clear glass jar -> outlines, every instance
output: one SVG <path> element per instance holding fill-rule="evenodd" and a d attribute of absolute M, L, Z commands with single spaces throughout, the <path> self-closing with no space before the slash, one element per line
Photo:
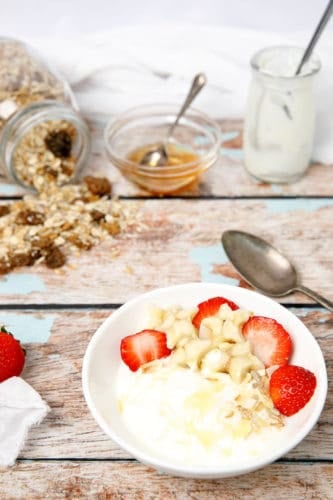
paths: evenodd
<path fill-rule="evenodd" d="M 67 82 L 52 69 L 27 45 L 17 40 L 6 38 L 0 38 L 0 166 L 4 175 L 24 187 L 38 190 L 43 183 L 53 181 L 60 185 L 75 180 L 85 165 L 90 153 L 90 135 L 88 127 L 80 114 L 72 92 Z"/>
<path fill-rule="evenodd" d="M 321 66 L 320 61 L 314 56 L 304 65 L 300 74 L 295 77 L 295 72 L 304 52 L 302 48 L 290 47 L 268 47 L 255 54 L 251 61 L 253 76 L 249 91 L 244 128 L 244 157 L 246 169 L 256 178 L 267 182 L 284 183 L 295 181 L 304 174 L 310 163 L 314 137 L 316 104 L 315 103 L 315 77 Z"/>

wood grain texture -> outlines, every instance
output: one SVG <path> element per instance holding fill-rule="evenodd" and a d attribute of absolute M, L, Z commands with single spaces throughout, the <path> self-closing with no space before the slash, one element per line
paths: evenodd
<path fill-rule="evenodd" d="M 38 465 L 33 463 L 19 463 L 10 470 L 1 472 L 0 500 L 39 500 L 47 498 L 75 499 L 88 498 L 102 500 L 228 500 L 286 499 L 291 500 L 328 500 L 332 499 L 333 477 L 333 464 L 325 463 L 276 463 L 261 470 L 247 475 L 219 480 L 198 480 L 165 476 L 134 462 L 61 462 L 39 462 Z"/>
<path fill-rule="evenodd" d="M 91 336 L 112 310 L 86 310 L 74 311 L 48 311 L 38 314 L 39 318 L 51 315 L 55 318 L 49 339 L 46 344 L 36 343 L 23 344 L 27 352 L 26 366 L 22 376 L 37 390 L 52 409 L 42 424 L 32 429 L 20 457 L 25 459 L 68 458 L 93 459 L 128 458 L 129 454 L 117 447 L 100 429 L 90 414 L 83 397 L 81 386 L 81 374 L 82 360 Z M 326 404 L 318 424 L 301 444 L 287 456 L 294 459 L 333 459 L 333 437 L 333 394 L 329 392 Z M 333 335 L 332 330 L 333 314 L 319 309 L 309 309 L 296 308 L 290 310 L 298 315 L 318 340 L 327 362 L 329 378 L 333 377 Z M 25 320 L 28 329 L 36 313 L 28 310 L 18 312 Z"/>
<path fill-rule="evenodd" d="M 296 200 L 182 200 L 151 199 L 139 202 L 124 199 L 124 204 L 137 205 L 144 228 L 140 231 L 135 228 L 112 239 L 70 260 L 70 265 L 60 273 L 43 267 L 23 268 L 12 274 L 23 274 L 38 278 L 45 288 L 29 293 L 19 293 L 19 286 L 7 293 L 6 276 L 0 282 L 0 295 L 2 303 L 33 304 L 77 304 L 122 303 L 132 297 L 158 287 L 194 281 L 204 281 L 206 276 L 203 267 L 210 272 L 207 281 L 229 282 L 231 277 L 238 283 L 239 277 L 223 254 L 220 240 L 222 232 L 228 229 L 239 229 L 252 232 L 268 240 L 289 256 L 297 266 L 303 283 L 332 299 L 333 265 L 332 243 L 333 239 L 333 200 L 308 201 Z M 306 303 L 311 301 L 302 295 L 280 299 L 286 303 Z M 193 256 L 194 251 L 200 251 L 201 256 L 199 264 Z M 118 257 L 113 257 L 115 251 L 119 252 Z"/>

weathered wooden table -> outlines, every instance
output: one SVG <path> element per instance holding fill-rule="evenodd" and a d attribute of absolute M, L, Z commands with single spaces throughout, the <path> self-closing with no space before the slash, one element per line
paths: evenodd
<path fill-rule="evenodd" d="M 333 166 L 314 165 L 300 182 L 284 186 L 261 184 L 251 179 L 242 167 L 241 124 L 237 122 L 221 122 L 224 138 L 220 161 L 206 173 L 200 183 L 173 197 L 153 197 L 126 181 L 105 159 L 101 144 L 101 122 L 91 119 L 94 136 L 94 151 L 89 170 L 107 174 L 113 182 L 115 193 L 127 204 L 138 204 L 148 229 L 142 233 L 125 233 L 119 236 L 116 243 L 119 255 L 114 252 L 114 243 L 109 240 L 81 255 L 72 267 L 59 274 L 42 267 L 22 268 L 0 281 L 1 306 L 0 321 L 10 327 L 21 339 L 27 351 L 26 367 L 22 376 L 37 390 L 50 406 L 51 411 L 41 425 L 32 429 L 15 467 L 1 470 L 0 499 L 90 498 L 159 499 L 287 499 L 333 499 L 333 399 L 331 389 L 319 422 L 306 439 L 295 449 L 276 463 L 248 475 L 217 481 L 191 480 L 160 475 L 130 457 L 103 434 L 89 413 L 81 391 L 81 373 L 82 359 L 89 340 L 102 321 L 128 299 L 157 287 L 192 281 L 212 281 L 245 285 L 227 260 L 220 245 L 221 234 L 225 229 L 236 228 L 246 230 L 264 237 L 290 256 L 297 265 L 304 283 L 333 300 Z M 304 296 L 295 294 L 280 300 L 304 322 L 317 338 L 326 359 L 330 380 L 333 375 L 333 314 L 313 303 Z M 15 187 L 4 184 L 0 188 L 1 198 L 11 199 L 21 195 Z"/>

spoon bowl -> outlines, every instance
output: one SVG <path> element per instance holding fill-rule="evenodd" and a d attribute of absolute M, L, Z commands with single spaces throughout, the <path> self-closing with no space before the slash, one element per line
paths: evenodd
<path fill-rule="evenodd" d="M 168 130 L 167 135 L 165 141 L 153 147 L 148 151 L 144 155 L 141 159 L 140 164 L 144 166 L 157 167 L 166 166 L 168 163 L 168 155 L 167 146 L 172 136 L 173 132 L 179 121 L 195 98 L 205 85 L 207 80 L 205 75 L 202 73 L 198 73 L 194 78 L 192 82 L 191 87 L 181 108 L 176 117 L 175 121 L 171 125 Z"/>
<path fill-rule="evenodd" d="M 261 292 L 274 297 L 281 297 L 289 294 L 295 291 L 300 291 L 309 296 L 322 305 L 333 312 L 333 303 L 310 289 L 300 284 L 296 269 L 286 256 L 266 241 L 256 236 L 246 232 L 234 230 L 228 230 L 223 233 L 222 238 L 222 243 L 227 256 L 241 276 L 251 285 Z"/>

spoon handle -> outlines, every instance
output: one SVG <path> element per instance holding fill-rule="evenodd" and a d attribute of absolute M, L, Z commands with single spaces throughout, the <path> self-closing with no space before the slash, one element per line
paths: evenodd
<path fill-rule="evenodd" d="M 310 57 L 315 46 L 319 38 L 330 18 L 333 12 L 333 0 L 330 0 L 324 12 L 314 33 L 309 43 L 299 64 L 295 74 L 297 75 L 300 73 L 303 66 L 307 61 Z"/>
<path fill-rule="evenodd" d="M 171 126 L 168 132 L 167 139 L 166 143 L 172 135 L 174 130 L 180 119 L 183 115 L 194 99 L 206 83 L 207 80 L 205 74 L 199 72 L 194 78 L 191 87 L 187 96 L 177 116 L 175 122 Z"/>
<path fill-rule="evenodd" d="M 316 292 L 302 285 L 299 285 L 294 289 L 301 292 L 310 297 L 333 313 L 333 303 Z"/>

